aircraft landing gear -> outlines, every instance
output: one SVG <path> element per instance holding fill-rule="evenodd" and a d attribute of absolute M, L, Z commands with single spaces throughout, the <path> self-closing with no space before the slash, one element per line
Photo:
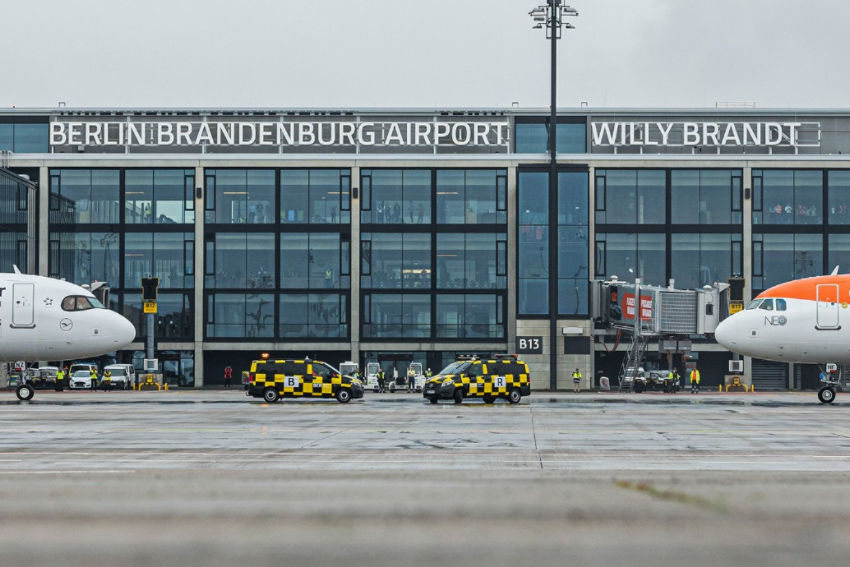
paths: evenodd
<path fill-rule="evenodd" d="M 18 399 L 22 401 L 28 401 L 33 398 L 35 391 L 31 385 L 27 384 L 21 384 L 16 390 L 16 394 Z"/>
<path fill-rule="evenodd" d="M 833 402 L 835 398 L 836 394 L 835 389 L 831 386 L 825 386 L 820 389 L 818 393 L 818 397 L 821 402 L 825 404 L 829 404 Z"/>

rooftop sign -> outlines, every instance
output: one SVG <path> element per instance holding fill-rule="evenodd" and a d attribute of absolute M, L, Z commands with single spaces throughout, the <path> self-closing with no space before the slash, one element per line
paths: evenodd
<path fill-rule="evenodd" d="M 64 146 L 83 146 L 94 149 L 121 146 L 156 148 L 195 147 L 199 149 L 209 146 L 221 147 L 284 148 L 357 148 L 361 150 L 372 147 L 402 148 L 407 147 L 426 148 L 435 147 L 458 148 L 497 148 L 507 152 L 510 146 L 510 127 L 507 119 L 493 120 L 490 116 L 477 120 L 381 121 L 362 121 L 355 118 L 331 120 L 269 120 L 211 121 L 183 120 L 161 121 L 111 121 L 103 120 L 81 121 L 54 121 L 50 123 L 50 145 L 55 149 Z"/>
<path fill-rule="evenodd" d="M 657 147 L 656 152 L 665 147 L 789 147 L 793 148 L 808 147 L 820 147 L 820 123 L 815 122 L 775 121 L 690 121 L 669 122 L 643 121 L 641 122 L 592 122 L 591 127 L 592 144 L 597 147 L 642 147 L 648 151 L 650 147 Z"/>

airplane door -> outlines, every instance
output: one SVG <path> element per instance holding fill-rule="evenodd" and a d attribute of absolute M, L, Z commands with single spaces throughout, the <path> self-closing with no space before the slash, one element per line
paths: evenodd
<path fill-rule="evenodd" d="M 13 283 L 13 296 L 12 327 L 25 328 L 30 328 L 35 326 L 34 321 L 34 284 L 30 283 Z"/>
<path fill-rule="evenodd" d="M 819 284 L 817 287 L 817 323 L 816 328 L 822 330 L 839 329 L 839 311 L 838 300 L 839 286 L 836 284 Z"/>

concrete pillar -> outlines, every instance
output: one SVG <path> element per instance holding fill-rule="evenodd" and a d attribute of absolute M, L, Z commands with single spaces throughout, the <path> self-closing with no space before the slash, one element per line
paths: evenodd
<path fill-rule="evenodd" d="M 507 343 L 507 352 L 515 352 L 517 332 L 517 293 L 518 289 L 517 264 L 518 237 L 517 184 L 517 178 L 518 174 L 516 166 L 510 166 L 507 173 L 507 281 L 507 311 L 506 315 Z"/>
<path fill-rule="evenodd" d="M 350 274 L 350 305 L 349 328 L 351 340 L 350 360 L 360 364 L 360 278 L 360 205 L 362 197 L 360 179 L 360 166 L 353 166 L 351 170 L 351 182 L 352 194 L 351 205 Z M 353 188 L 358 189 L 358 198 L 353 198 Z"/>
<path fill-rule="evenodd" d="M 745 280 L 745 285 L 743 293 L 744 305 L 748 304 L 752 298 L 753 280 L 752 227 L 752 206 L 753 198 L 752 168 L 748 165 L 743 168 L 742 175 L 742 189 L 746 197 L 748 191 L 751 198 L 743 198 L 742 216 L 743 214 L 742 250 L 743 276 Z M 748 383 L 752 384 L 752 357 L 744 356 L 744 377 Z"/>
<path fill-rule="evenodd" d="M 38 259 L 37 274 L 44 276 L 49 275 L 49 215 L 50 189 L 49 168 L 42 165 L 39 170 L 38 205 L 38 213 L 37 217 L 38 227 L 37 233 L 38 241 Z M 22 267 L 22 269 L 32 273 L 30 270 L 37 268 L 32 261 L 28 267 Z M 36 215 L 30 213 L 30 219 L 35 222 Z M 35 206 L 34 202 L 29 204 Z"/>
<path fill-rule="evenodd" d="M 204 167 L 198 165 L 195 169 L 195 192 L 194 199 L 195 215 L 194 236 L 195 240 L 194 255 L 194 352 L 195 388 L 202 388 L 204 384 L 204 358 L 203 345 L 205 326 L 204 313 L 205 307 L 204 303 L 205 245 L 204 234 L 205 190 Z"/>

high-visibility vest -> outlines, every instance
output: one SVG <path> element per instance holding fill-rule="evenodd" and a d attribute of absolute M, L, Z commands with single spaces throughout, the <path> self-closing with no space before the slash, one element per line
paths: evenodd
<path fill-rule="evenodd" d="M 579 381 L 582 377 L 581 373 L 577 371 L 572 374 L 572 377 L 575 379 L 579 379 Z"/>
<path fill-rule="evenodd" d="M 700 382 L 700 373 L 697 369 L 693 369 L 691 372 L 690 377 L 691 382 L 694 383 L 699 384 Z"/>

